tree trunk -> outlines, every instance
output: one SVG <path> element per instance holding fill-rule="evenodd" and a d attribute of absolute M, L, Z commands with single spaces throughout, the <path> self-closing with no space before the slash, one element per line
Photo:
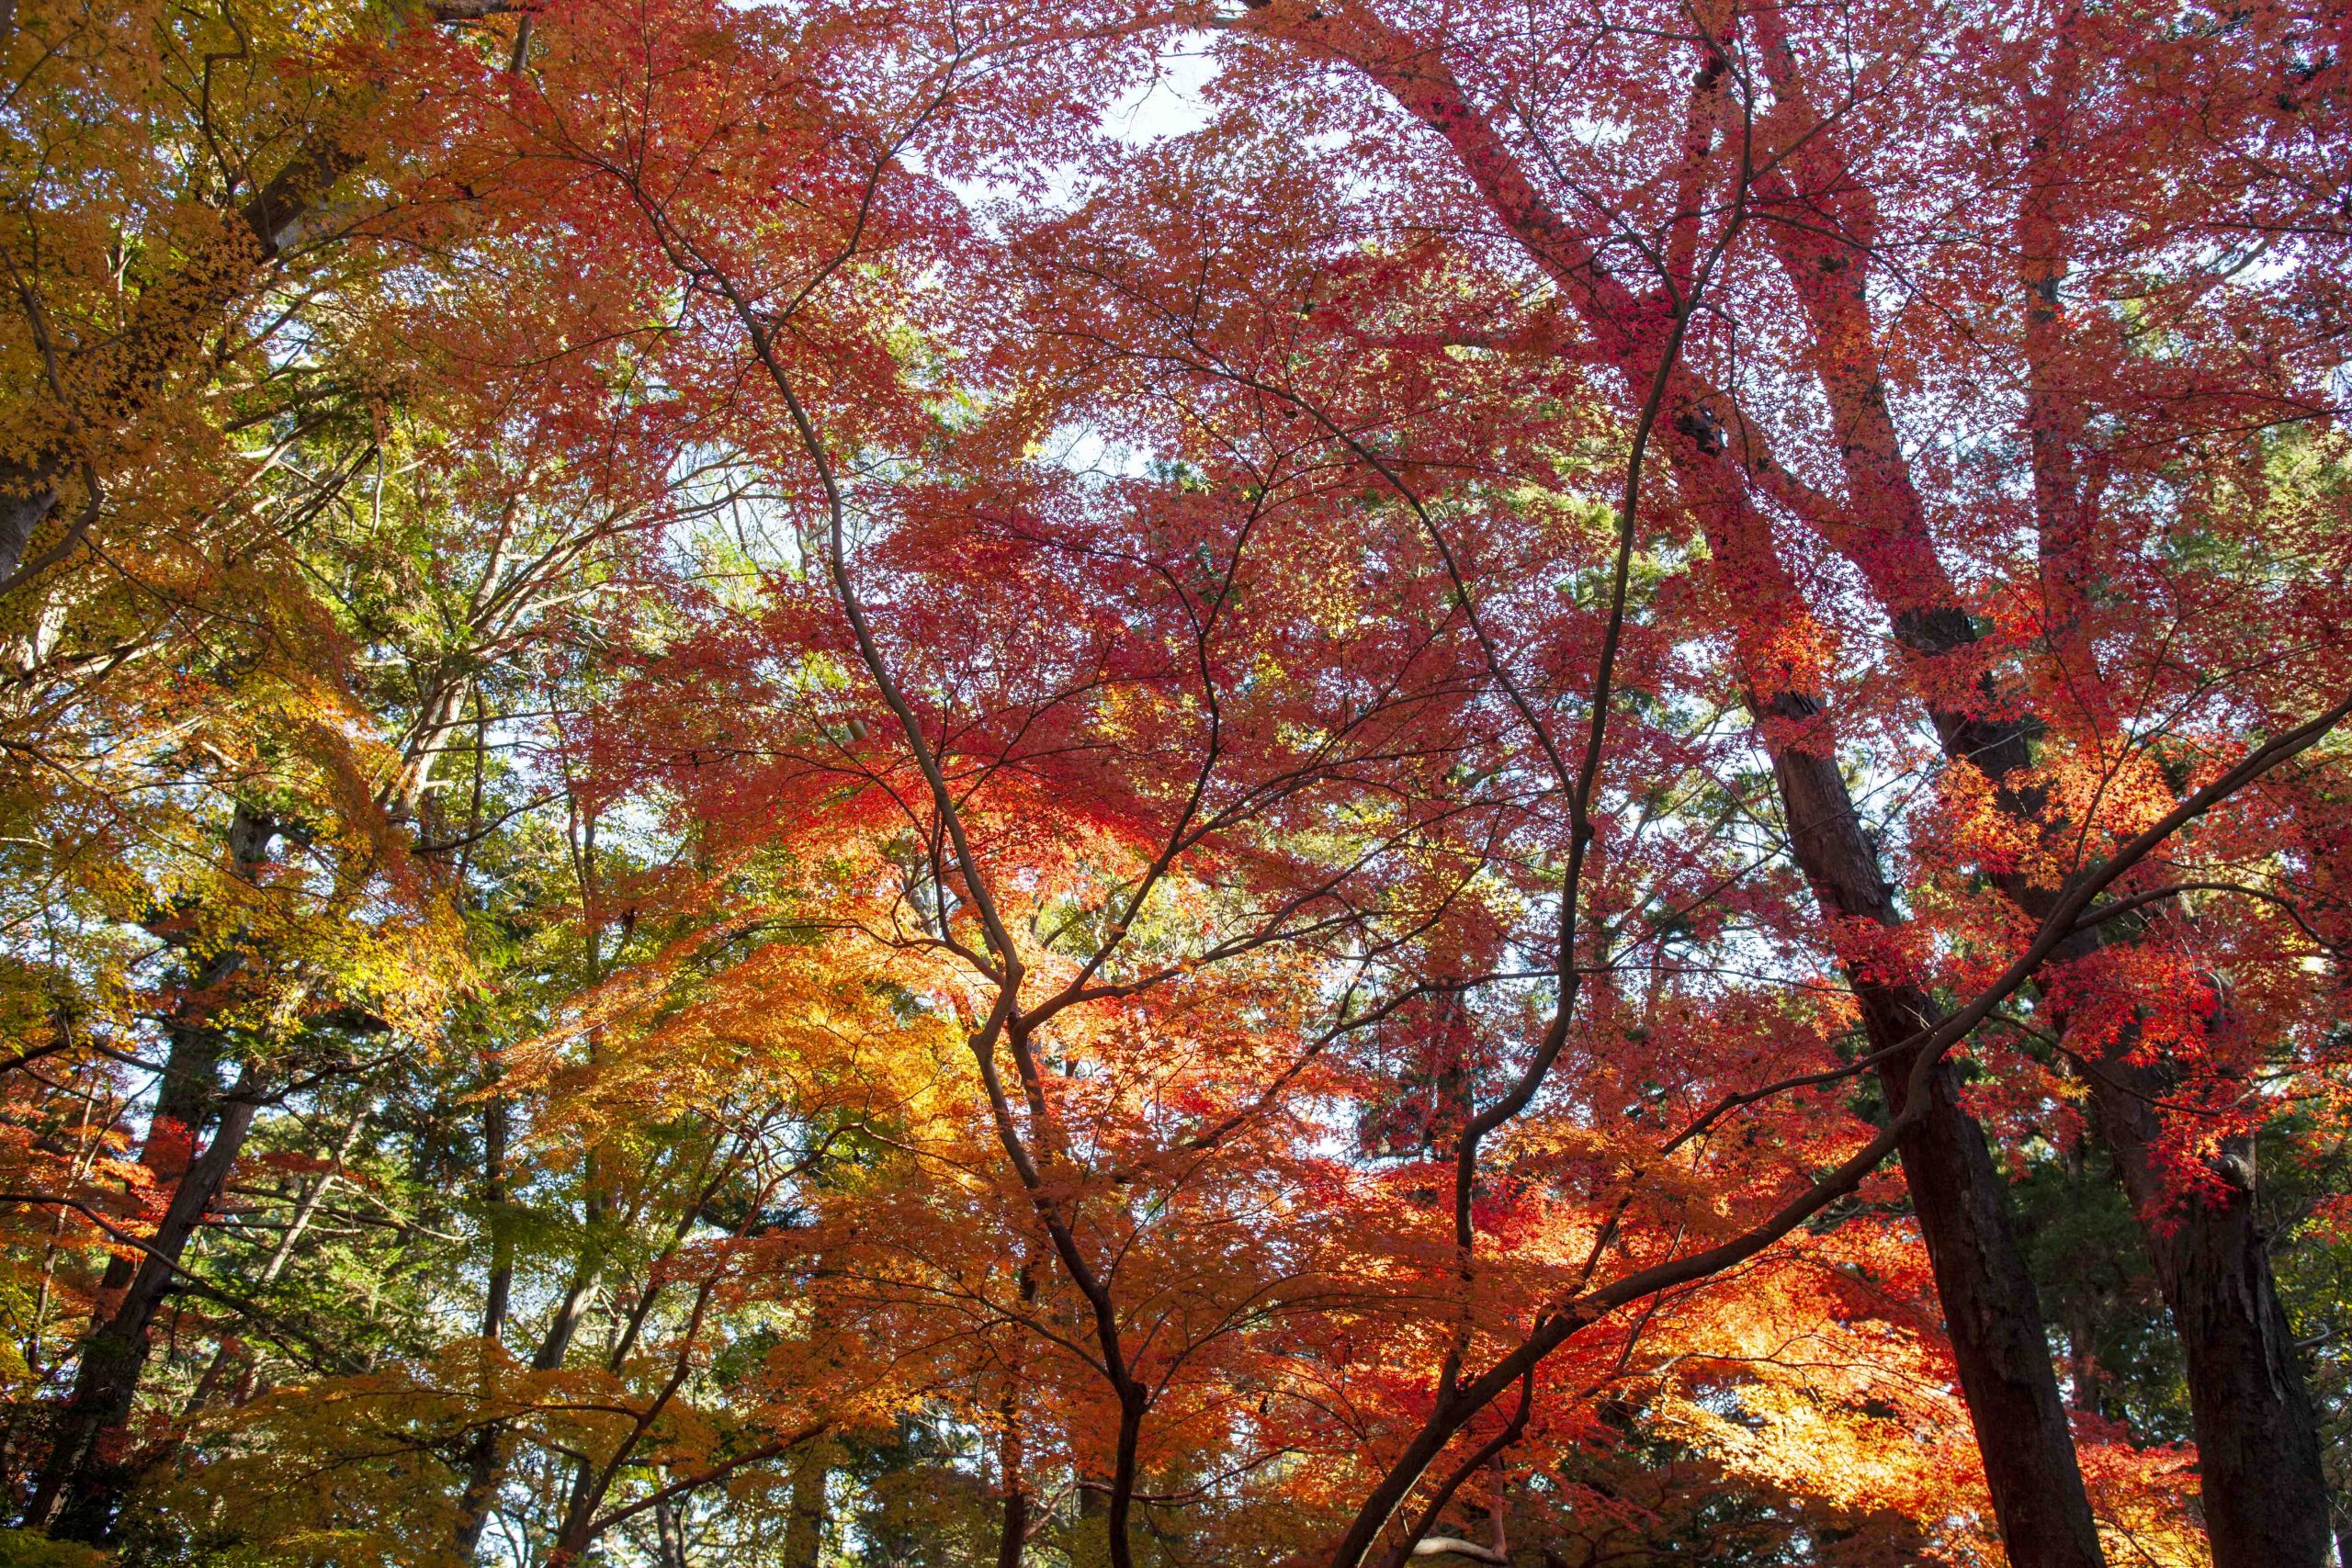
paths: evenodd
<path fill-rule="evenodd" d="M 2159 1210 L 2152 1185 L 2130 1185 L 2154 1132 L 2153 1115 L 2120 1103 L 2097 1118 L 2128 1180 L 2186 1355 L 2215 1568 L 2317 1568 L 2327 1553 L 2328 1513 L 2312 1407 L 2277 1305 L 2269 1262 L 2253 1222 L 2253 1162 L 2223 1175 L 2230 1199 Z M 2031 378 L 2029 398 L 2048 645 L 2054 660 L 2096 690 L 2096 656 L 2080 639 L 2082 520 L 2086 505 L 2075 457 L 2084 415 L 2048 368 L 2058 341 L 2055 280 L 2064 274 L 2063 238 L 2037 208 L 2025 248 L 2033 260 L 2025 297 Z M 1870 578 L 1870 561 L 1904 568 L 1873 577 L 1873 587 L 1905 649 L 1929 669 L 1977 644 L 1977 629 L 1936 559 L 1924 516 L 1907 478 L 1882 476 L 1869 490 L 1883 512 L 1871 550 L 1851 557 Z M 1979 769 L 1993 784 L 1996 807 L 2029 829 L 2044 830 L 2037 792 L 2014 786 L 2030 761 L 2033 720 L 1995 722 L 1969 705 L 1929 702 L 1943 750 L 1951 761 Z M 1853 449 L 1900 450 L 1882 400 L 1862 413 L 1866 438 L 1849 443 L 1849 484 L 1871 477 L 1850 460 Z M 2054 903 L 2054 893 L 2013 875 L 1996 879 L 2019 907 L 2039 919 Z M 1863 384 L 1857 364 L 1841 362 L 1824 372 L 1834 400 L 1840 379 Z M 1975 694 L 1984 711 L 1998 711 L 1990 678 L 1978 678 Z M 2041 134 L 2055 135 L 2063 119 L 2051 102 L 2037 108 L 2052 117 Z M 1816 286 L 1807 301 L 1817 310 L 1834 292 Z M 2109 1085 L 2101 1101 L 2131 1093 Z M 1802 288 L 1807 269 L 1791 267 Z"/>
<path fill-rule="evenodd" d="M 585 1207 L 586 1236 L 571 1277 L 530 1365 L 534 1372 L 548 1372 L 561 1368 L 579 1328 L 594 1301 L 606 1262 L 605 1216 L 598 1153 L 593 1146 L 588 1153 L 590 1188 Z M 487 1105 L 485 1125 L 485 1201 L 498 1218 L 484 1321 L 484 1338 L 496 1339 L 508 1310 L 513 1274 L 513 1249 L 503 1223 L 506 1187 L 503 1161 L 509 1131 L 504 1099 L 494 1095 Z M 474 1562 L 481 1535 L 511 1458 L 511 1435 L 504 1420 L 486 1424 L 476 1436 L 469 1452 L 467 1483 L 460 1496 L 454 1533 L 459 1562 Z M 600 977 L 601 963 L 592 931 L 589 958 L 591 977 Z"/>
<path fill-rule="evenodd" d="M 1000 1481 L 1003 1505 L 996 1568 L 1021 1568 L 1027 1538 L 1029 1506 L 1025 1488 L 1025 1449 L 1017 1409 L 1009 1394 L 1001 1411 L 1002 1425 L 999 1446 Z M 1020 1272 L 1023 1285 L 1029 1285 L 1025 1269 Z M 1024 1299 L 1035 1293 L 1033 1290 L 1024 1292 Z"/>
<path fill-rule="evenodd" d="M 831 1445 L 820 1440 L 808 1444 L 796 1460 L 791 1475 L 787 1520 L 782 1552 L 782 1568 L 817 1568 L 821 1551 L 823 1529 L 826 1517 L 826 1493 L 831 1472 Z"/>
<path fill-rule="evenodd" d="M 2126 1192 L 2140 1214 L 2158 1280 L 2185 1353 L 2208 1534 L 2216 1568 L 2324 1568 L 2335 1550 L 2316 1423 L 2290 1325 L 2276 1293 L 2267 1241 L 2256 1206 L 2256 1154 L 2251 1139 L 2231 1139 L 2207 1166 L 2223 1190 L 2170 1196 L 2152 1155 L 2160 1130 L 2154 1102 L 2167 1086 L 2159 1067 L 2133 1066 L 2118 1058 L 2093 1070 L 2093 1108 L 2098 1130 L 2112 1150 Z"/>
<path fill-rule="evenodd" d="M 2007 1190 L 1979 1127 L 1960 1107 L 1953 1073 L 1939 1066 L 1926 1086 L 1930 1103 L 1897 1143 L 2011 1568 L 2103 1568 L 2103 1555 L 2059 1392 L 2037 1293 L 2007 1216 Z M 1836 937 L 1840 927 L 1894 929 L 1904 921 L 1836 761 L 1816 701 L 1784 685 L 1751 685 L 1746 698 L 1772 761 L 1792 853 Z M 1668 446 L 1678 484 L 1716 558 L 1750 574 L 1742 659 L 1750 671 L 1770 671 L 1773 635 L 1804 623 L 1803 598 L 1782 567 L 1769 531 L 1732 474 L 1707 449 L 1679 436 Z M 1839 957 L 1861 1007 L 1870 1049 L 1886 1050 L 1927 1026 L 1934 1013 L 1917 987 L 1885 976 L 1875 955 L 1840 941 Z M 1897 1055 L 1879 1065 L 1893 1111 L 1900 1111 L 1914 1058 Z M 1943 731 L 1987 743 L 1963 723 Z"/>
<path fill-rule="evenodd" d="M 2256 1210 L 2256 1168 L 2252 1147 L 2228 1148 L 2208 1164 L 2225 1193 L 2168 1201 L 2153 1153 L 2162 1131 L 2154 1105 L 2170 1089 L 2170 1076 L 2160 1065 L 2134 1066 L 2123 1059 L 2128 1042 L 2091 1070 L 2092 1130 L 2108 1146 L 2134 1208 L 2184 1354 L 2209 1539 L 2215 1568 L 2324 1568 L 2332 1551 L 2329 1498 L 2321 1462 L 2316 1413 L 2277 1291 L 2267 1247 Z M 2052 893 L 2008 876 L 1999 886 L 2025 911 L 2040 916 L 2055 901 Z M 2063 1036 L 2064 1016 L 2052 1021 Z"/>
<path fill-rule="evenodd" d="M 492 1230 L 492 1262 L 487 1285 L 481 1336 L 487 1343 L 485 1355 L 497 1351 L 505 1327 L 514 1272 L 513 1245 L 504 1212 L 506 1195 L 504 1160 L 508 1127 L 505 1104 L 502 1095 L 493 1094 L 485 1104 L 483 1201 Z M 467 1452 L 466 1483 L 459 1498 L 454 1538 L 458 1562 L 473 1563 L 501 1473 L 502 1425 L 493 1422 L 476 1432 Z"/>
<path fill-rule="evenodd" d="M 1954 1073 L 1940 1065 L 1929 1078 L 1928 1113 L 1905 1132 L 1897 1147 L 1935 1278 L 1960 1378 L 2012 1568 L 2097 1568 L 2104 1561 L 2057 1383 L 2037 1295 L 2007 1214 L 2007 1190 L 1979 1125 L 1960 1107 Z M 1843 780 L 1830 758 L 1799 745 L 1774 747 L 1774 766 L 1794 854 L 1826 915 L 1890 928 L 1902 921 Z M 1935 1014 L 1917 989 L 1872 978 L 1865 964 L 1849 967 L 1872 1051 L 1886 1049 L 1928 1025 Z M 1900 1111 L 1914 1058 L 1899 1054 L 1878 1066 L 1893 1111 Z M 1806 723 L 1818 712 L 1807 699 L 1783 694 L 1769 710 L 1788 722 Z"/>
<path fill-rule="evenodd" d="M 1028 1500 L 1017 1479 L 1005 1490 L 997 1557 L 997 1568 L 1020 1568 L 1023 1556 L 1028 1521 Z"/>
<path fill-rule="evenodd" d="M 342 128 L 329 122 L 306 136 L 284 168 L 238 209 L 220 213 L 220 230 L 194 246 L 176 270 L 140 290 L 124 329 L 90 346 L 65 349 L 64 390 L 72 404 L 55 412 L 108 434 L 127 427 L 145 412 L 175 369 L 192 358 L 207 334 L 221 328 L 234 304 L 265 280 L 268 265 L 293 241 L 335 185 L 365 162 L 360 152 L 345 146 Z M 36 531 L 58 506 L 60 479 L 93 456 L 81 443 L 50 440 L 29 455 L 0 459 L 0 581 L 15 574 Z"/>
<path fill-rule="evenodd" d="M 57 506 L 56 458 L 33 463 L 0 462 L 0 581 L 14 575 L 36 530 Z"/>
<path fill-rule="evenodd" d="M 2094 1074 L 2095 1130 L 2109 1145 L 2135 1208 L 2184 1351 L 2214 1568 L 2322 1568 L 2331 1550 L 2327 1492 L 2320 1463 L 2316 1416 L 2277 1294 L 2269 1257 L 2255 1214 L 2255 1167 L 2250 1148 L 2242 1159 L 2225 1155 L 2212 1166 L 2229 1193 L 2225 1199 L 2166 1204 L 2149 1153 L 2159 1131 L 2152 1102 L 2165 1088 L 2162 1070 L 2109 1061 Z M 2026 748 L 2017 740 L 1988 746 L 1947 728 L 1943 744 L 1951 760 L 1980 767 L 1996 786 L 1996 804 L 2023 823 L 2034 821 L 2033 800 L 2008 784 L 2026 761 Z M 2038 919 L 2055 904 L 2055 893 L 2013 875 L 1996 878 L 2001 891 Z M 1951 649 L 1965 647 L 1975 636 L 1962 616 L 1951 637 Z"/>
<path fill-rule="evenodd" d="M 141 1260 L 113 1258 L 101 1281 L 100 1311 L 107 1314 L 84 1341 L 73 1392 L 55 1423 L 51 1450 L 24 1517 L 60 1539 L 104 1541 L 130 1474 L 119 1449 L 149 1355 L 153 1322 L 195 1231 L 209 1213 L 249 1132 L 258 1103 L 249 1091 L 220 1097 L 218 1076 L 226 1043 L 212 1022 L 225 987 L 245 963 L 243 952 L 232 942 L 198 964 L 185 1009 L 167 1024 L 169 1048 L 141 1160 L 173 1193 Z M 266 861 L 281 824 L 242 802 L 234 807 L 225 842 L 233 873 L 250 882 Z M 195 1156 L 195 1142 L 206 1122 L 218 1118 L 203 1156 Z M 240 1089 L 255 1088 L 248 1073 Z"/>
<path fill-rule="evenodd" d="M 660 1568 L 688 1568 L 684 1533 L 674 1503 L 668 1497 L 656 1500 L 653 1509 L 656 1524 Z"/>
<path fill-rule="evenodd" d="M 224 1100 L 211 1143 L 182 1179 L 116 1311 L 84 1344 L 74 1392 L 58 1422 L 52 1448 L 27 1516 L 56 1538 L 100 1543 L 107 1538 L 128 1474 L 119 1448 L 150 1352 L 152 1324 L 192 1235 L 217 1196 L 249 1130 L 257 1106 L 250 1095 L 238 1093 Z"/>
<path fill-rule="evenodd" d="M 469 1451 L 467 1484 L 461 1494 L 454 1534 L 459 1562 L 472 1562 L 511 1455 L 508 1429 L 503 1420 L 485 1425 L 477 1434 Z M 602 1247 L 592 1240 L 531 1363 L 534 1371 L 551 1371 L 562 1366 L 571 1342 L 593 1301 L 602 1267 Z M 503 1312 L 507 1280 L 492 1279 L 492 1303 Z"/>
<path fill-rule="evenodd" d="M 2329 1514 L 2313 1409 L 2277 1298 L 2269 1259 L 2254 1215 L 2254 1163 L 2225 1157 L 2214 1167 L 2230 1193 L 2226 1200 L 2165 1205 L 2147 1154 L 2158 1130 L 2148 1100 L 2161 1086 L 2161 1072 L 2103 1066 L 2096 1122 L 2125 1177 L 2184 1349 L 2215 1568 L 2319 1568 L 2329 1551 Z M 1996 807 L 2021 825 L 2041 831 L 2039 793 L 2017 784 L 2031 759 L 2032 720 L 1996 723 L 1954 708 L 1933 715 L 1949 760 L 1980 770 L 1993 785 Z M 1973 624 L 1954 597 L 1927 609 L 1905 609 L 1882 593 L 1905 649 L 1928 665 L 1964 652 L 1979 640 Z M 2029 914 L 2040 919 L 2054 905 L 2056 893 L 2013 874 L 1995 878 L 1999 888 Z M 1950 595 L 1951 586 L 1923 566 L 1907 579 Z M 1928 559 L 1922 524 L 1914 547 Z M 1996 694 L 1981 681 L 1978 694 L 1989 704 Z M 2123 1084 L 2135 1070 L 2147 1076 L 2146 1083 Z"/>

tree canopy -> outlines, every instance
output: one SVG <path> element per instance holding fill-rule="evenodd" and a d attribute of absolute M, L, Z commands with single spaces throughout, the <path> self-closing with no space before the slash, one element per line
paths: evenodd
<path fill-rule="evenodd" d="M 257 9 L 240 0 L 13 0 L 0 168 L 0 1563 L 561 1568 L 1399 1568 L 1419 1557 L 1498 1564 L 2314 1568 L 2352 1560 L 2352 15 L 2330 0 L 382 0 Z"/>

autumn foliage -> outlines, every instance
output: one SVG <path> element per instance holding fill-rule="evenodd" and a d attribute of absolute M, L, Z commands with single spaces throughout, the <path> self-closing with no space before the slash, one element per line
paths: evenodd
<path fill-rule="evenodd" d="M 2342 1119 L 2352 1089 L 2352 453 L 2343 420 L 2352 306 L 2352 28 L 2339 6 L 1307 0 L 711 4 L 705 0 L 390 0 L 258 12 L 234 0 L 19 0 L 6 17 L 0 432 L 0 1563 L 624 1565 L 1638 1563 L 2319 1566 L 2352 1534 L 2352 1233 Z"/>

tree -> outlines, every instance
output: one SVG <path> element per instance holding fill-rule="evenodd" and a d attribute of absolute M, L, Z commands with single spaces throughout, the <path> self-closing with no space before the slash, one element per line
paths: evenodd
<path fill-rule="evenodd" d="M 163 110 L 125 130 L 198 168 L 309 168 L 264 228 L 290 241 L 124 343 L 153 357 L 102 432 L 58 378 L 17 442 L 31 567 L 19 690 L 6 1308 L 25 1325 L 6 1452 L 28 1523 L 138 1562 L 814 1561 L 1577 1562 L 1688 1546 L 1737 1561 L 2058 1562 L 2302 1561 L 2327 1537 L 2290 1352 L 2261 1352 L 2278 1405 L 2256 1427 L 2214 1394 L 2249 1369 L 2242 1326 L 2290 1346 L 2245 1153 L 2261 1135 L 2326 1192 L 2348 676 L 2329 618 L 2347 542 L 2330 401 L 2336 220 L 2284 154 L 2342 155 L 2331 56 L 2308 19 L 1634 8 L 721 6 L 693 0 L 569 0 L 243 39 L 235 14 L 156 23 Z M 2203 1495 L 2113 1336 L 2154 1288 L 2179 1339 Z M 273 157 L 212 151 L 211 56 L 266 73 L 243 111 Z M 2118 1174 L 2096 1258 L 2056 1253 L 2048 1200 Z M 25 332 L 114 309 L 60 272 L 26 297 Z M 1131 128 L 1176 70 L 1208 77 L 1181 133 Z M 2150 85 L 2178 86 L 2203 112 L 2169 127 Z M 242 174 L 195 202 L 221 228 Z"/>

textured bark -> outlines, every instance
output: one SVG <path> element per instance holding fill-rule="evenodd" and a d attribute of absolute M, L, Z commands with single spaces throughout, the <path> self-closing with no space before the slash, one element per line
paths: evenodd
<path fill-rule="evenodd" d="M 2151 1156 L 2160 1129 L 2152 1101 L 2167 1087 L 2161 1070 L 2110 1059 L 2094 1071 L 2094 1111 L 2099 1131 L 2114 1153 L 2126 1192 L 2143 1217 L 2154 1269 L 2185 1353 L 2208 1531 L 2216 1568 L 2324 1568 L 2335 1551 L 2316 1422 L 2290 1325 L 2276 1293 L 2266 1235 L 2256 1206 L 2256 1153 L 2250 1139 L 2232 1140 L 2207 1167 L 2222 1189 L 2175 1199 Z"/>
<path fill-rule="evenodd" d="M 667 1497 L 656 1501 L 653 1510 L 657 1531 L 660 1568 L 688 1568 L 684 1531 L 674 1504 Z"/>
<path fill-rule="evenodd" d="M 1961 1109 L 1952 1070 L 1941 1066 L 1930 1076 L 1926 1112 L 1901 1135 L 1898 1151 L 1930 1262 L 2001 1533 L 2013 1568 L 2098 1568 L 2104 1561 L 2051 1357 L 2040 1302 L 2007 1214 L 2007 1185 L 1995 1167 L 1981 1128 Z M 1817 702 L 1786 688 L 1749 693 L 1772 762 L 1794 857 L 1836 934 L 1873 1052 L 1892 1048 L 1932 1021 L 1928 1001 L 1916 988 L 1883 972 L 1861 937 L 1901 925 L 1903 918 L 1835 760 Z M 1756 592 L 1747 636 L 1803 621 L 1802 599 L 1737 480 L 1703 446 L 1685 437 L 1670 447 L 1679 483 L 1719 560 L 1736 564 Z M 1946 744 L 2023 755 L 2022 737 L 1951 715 L 1938 716 Z M 1879 1065 L 1894 1111 L 1902 1111 L 1912 1058 L 1898 1054 Z M 1948 619 L 1913 617 L 1911 631 L 1954 629 Z M 1765 659 L 1748 656 L 1750 670 L 1770 667 Z"/>
<path fill-rule="evenodd" d="M 299 243 L 333 187 L 365 160 L 342 141 L 340 125 L 333 118 L 302 142 L 277 175 L 240 209 L 220 213 L 219 231 L 194 246 L 179 268 L 137 293 L 124 331 L 86 347 L 60 344 L 60 384 L 52 394 L 53 433 L 34 451 L 0 459 L 0 581 L 15 575 L 37 530 L 57 509 L 61 479 L 143 415 L 175 367 L 188 363 L 208 335 L 221 329 L 236 302 L 254 291 L 283 251 Z"/>
<path fill-rule="evenodd" d="M 478 1430 L 467 1450 L 466 1483 L 461 1491 L 453 1534 L 457 1562 L 470 1564 L 476 1561 L 480 1544 L 503 1470 L 503 1427 L 493 1423 Z"/>
<path fill-rule="evenodd" d="M 1980 1127 L 1959 1104 L 1955 1075 L 1944 1065 L 1930 1077 L 1928 1112 L 1904 1134 L 1897 1148 L 1935 1276 L 1955 1360 L 2012 1568 L 2095 1568 L 2104 1561 L 2055 1376 L 2037 1293 L 2007 1217 L 2006 1188 Z M 1828 758 L 1799 745 L 1775 747 L 1774 767 L 1796 857 L 1826 915 L 1888 929 L 1901 920 L 1841 775 Z M 1917 1032 L 1934 1016 L 1919 991 L 1849 965 L 1872 1051 L 1886 1049 Z M 1894 1112 L 1902 1110 L 1912 1057 L 1896 1054 L 1878 1065 Z M 1800 724 L 1814 716 L 1810 703 L 1785 695 L 1772 705 L 1780 718 Z"/>
<path fill-rule="evenodd" d="M 2209 1540 L 2216 1568 L 2321 1568 L 2332 1555 L 2331 1507 L 2321 1461 L 2316 1412 L 2282 1307 L 2256 1204 L 2257 1173 L 2252 1145 L 2226 1147 L 2207 1164 L 2217 1188 L 2176 1198 L 2167 1194 L 2153 1155 L 2162 1129 L 2154 1107 L 2173 1085 L 2162 1065 L 2131 1065 L 2120 1047 L 2091 1069 L 2092 1131 L 2107 1145 L 2134 1208 L 2183 1351 Z M 2013 877 L 1999 879 L 2002 891 L 2037 917 L 2052 906 L 2055 894 Z M 2067 1024 L 2062 1015 L 2052 1021 L 2063 1036 Z"/>
<path fill-rule="evenodd" d="M 787 1521 L 781 1559 L 783 1568 L 817 1568 L 821 1550 L 823 1527 L 826 1516 L 826 1493 L 831 1472 L 831 1446 L 820 1440 L 807 1445 L 797 1459 L 791 1474 Z"/>
<path fill-rule="evenodd" d="M 1003 1505 L 997 1556 L 997 1568 L 1020 1568 L 1027 1539 L 1029 1503 L 1025 1489 L 1025 1443 L 1016 1406 L 1009 1394 L 1000 1411 L 1002 1423 L 999 1444 L 999 1469 Z M 1034 1287 L 1025 1267 L 1018 1271 L 1024 1301 L 1034 1298 Z"/>
<path fill-rule="evenodd" d="M 1663 375 L 1664 444 L 1682 501 L 1705 531 L 1718 569 L 1740 584 L 1747 607 L 1738 654 L 1755 688 L 1758 718 L 1772 716 L 1789 680 L 1781 644 L 1770 634 L 1804 620 L 1803 602 L 1731 462 L 1722 412 L 1737 412 L 1680 366 L 1658 366 L 1643 331 L 1657 312 L 1605 266 L 1577 229 L 1554 210 L 1438 51 L 1418 47 L 1363 15 L 1307 11 L 1303 21 L 1252 3 L 1252 27 L 1356 65 L 1408 111 L 1442 135 L 1495 217 L 1557 285 L 1600 351 L 1638 389 Z M 2102 1562 L 2030 1282 L 2001 1209 L 2004 1195 L 1978 1131 L 1949 1097 L 1946 1073 L 1934 1107 L 1900 1149 L 1907 1175 L 1917 1166 L 1916 1199 L 1940 1283 L 1962 1291 L 1962 1311 L 1947 1307 L 2010 1560 L 2017 1568 Z M 1790 819 L 1810 841 L 1798 856 L 1832 918 L 1886 919 L 1894 910 L 1834 763 L 1771 744 Z M 1973 720 L 1969 700 L 1930 702 L 1947 743 L 1971 751 L 2017 743 Z M 1894 606 L 1899 634 L 1930 638 L 1954 632 L 1933 596 L 1904 592 Z M 1916 998 L 1864 998 L 1875 1031 L 1916 1009 Z M 1979 1390 L 2001 1399 L 1998 1410 L 1973 1407 Z"/>
<path fill-rule="evenodd" d="M 14 575 L 36 530 L 57 506 L 57 461 L 54 457 L 31 463 L 0 461 L 0 581 Z"/>

